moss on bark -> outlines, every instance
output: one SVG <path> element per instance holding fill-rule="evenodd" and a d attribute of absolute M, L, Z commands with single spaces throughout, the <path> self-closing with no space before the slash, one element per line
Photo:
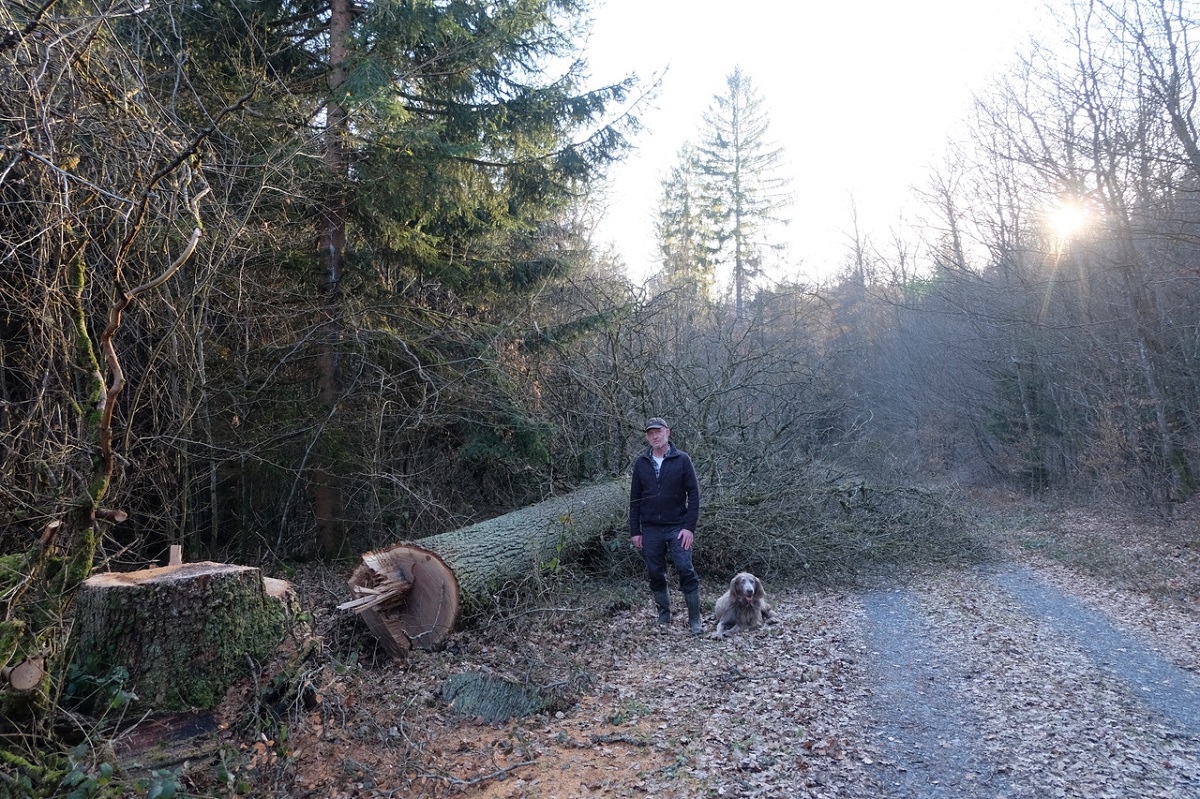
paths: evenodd
<path fill-rule="evenodd" d="M 76 618 L 76 649 L 72 695 L 90 707 L 135 699 L 143 706 L 157 710 L 215 707 L 231 684 L 246 676 L 254 663 L 263 661 L 276 650 L 285 629 L 284 604 L 266 594 L 261 573 L 254 568 L 201 563 L 124 575 L 97 575 L 83 583 Z"/>

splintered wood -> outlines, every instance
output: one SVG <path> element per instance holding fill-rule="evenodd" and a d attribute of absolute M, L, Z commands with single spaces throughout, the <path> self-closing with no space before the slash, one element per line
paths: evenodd
<path fill-rule="evenodd" d="M 459 586 L 453 570 L 433 552 L 413 545 L 398 545 L 387 549 L 365 553 L 348 581 L 355 598 L 338 607 L 358 613 L 389 654 L 401 658 L 415 646 L 426 650 L 435 649 L 453 629 L 460 611 Z"/>
<path fill-rule="evenodd" d="M 363 558 L 361 583 L 351 582 L 351 589 L 356 598 L 338 605 L 339 609 L 353 611 L 357 613 L 370 609 L 379 611 L 392 609 L 401 605 L 407 597 L 413 587 L 411 581 L 399 567 L 389 571 L 391 558 L 389 551 L 367 553 Z"/>

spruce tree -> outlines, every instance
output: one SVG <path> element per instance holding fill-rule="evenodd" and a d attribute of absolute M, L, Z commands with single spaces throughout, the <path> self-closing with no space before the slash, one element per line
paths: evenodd
<path fill-rule="evenodd" d="M 726 91 L 716 96 L 704 118 L 705 125 L 697 153 L 706 205 L 716 235 L 718 262 L 730 269 L 737 314 L 741 317 L 746 293 L 753 279 L 761 273 L 764 256 L 780 247 L 771 240 L 771 226 L 785 222 L 779 213 L 790 200 L 787 190 L 788 180 L 779 173 L 784 158 L 782 149 L 768 139 L 769 118 L 761 98 L 749 77 L 736 67 L 726 79 Z"/>
<path fill-rule="evenodd" d="M 713 255 L 717 245 L 711 223 L 711 215 L 707 213 L 699 166 L 694 148 L 686 143 L 679 151 L 676 164 L 662 182 L 662 192 L 657 224 L 658 244 L 661 261 L 660 288 L 678 295 L 689 306 L 711 301 L 716 279 Z"/>
<path fill-rule="evenodd" d="M 163 484 L 131 494 L 184 498 L 145 516 L 201 545 L 227 546 L 245 530 L 271 529 L 275 551 L 345 551 L 347 535 L 414 516 L 434 526 L 454 509 L 524 502 L 505 480 L 510 471 L 532 484 L 549 435 L 521 387 L 502 373 L 518 329 L 510 315 L 522 298 L 587 257 L 583 237 L 566 224 L 574 207 L 625 146 L 624 133 L 635 121 L 624 106 L 632 81 L 591 88 L 578 50 L 588 11 L 583 0 L 370 0 L 199 0 L 151 4 L 136 14 L 114 14 L 107 26 L 145 73 L 137 102 L 170 114 L 184 142 L 232 107 L 200 155 L 211 186 L 205 241 L 171 297 L 187 346 L 159 345 L 157 329 L 129 336 L 182 382 L 180 388 L 152 380 L 154 411 L 129 415 L 143 428 L 133 441 L 156 448 L 144 461 L 180 463 L 177 473 L 138 470 L 130 479 Z M 466 458 L 485 478 L 452 480 Z M 189 450 L 183 459 L 170 451 L 175 442 Z M 22 17 L 7 27 L 21 31 L 30 23 Z"/>

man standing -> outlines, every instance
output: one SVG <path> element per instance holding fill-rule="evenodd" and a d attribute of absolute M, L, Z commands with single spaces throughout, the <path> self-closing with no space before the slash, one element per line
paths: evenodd
<path fill-rule="evenodd" d="M 702 631 L 699 594 L 699 579 L 692 562 L 692 550 L 700 505 L 699 487 L 693 463 L 688 455 L 670 443 L 670 428 L 662 418 L 654 417 L 646 422 L 644 430 L 648 448 L 633 462 L 629 519 L 632 545 L 640 550 L 646 566 L 652 595 L 659 609 L 658 623 L 666 625 L 672 621 L 667 580 L 667 559 L 669 555 L 679 579 L 688 610 L 690 631 L 698 636 Z"/>

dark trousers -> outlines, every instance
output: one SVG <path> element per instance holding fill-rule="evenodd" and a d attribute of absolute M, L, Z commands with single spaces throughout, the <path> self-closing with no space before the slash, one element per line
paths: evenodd
<path fill-rule="evenodd" d="M 692 562 L 692 550 L 683 548 L 678 537 L 680 527 L 652 527 L 643 525 L 642 530 L 643 539 L 641 553 L 647 569 L 650 587 L 653 592 L 667 588 L 667 560 L 668 554 L 679 578 L 680 590 L 685 594 L 699 588 L 699 579 Z"/>

